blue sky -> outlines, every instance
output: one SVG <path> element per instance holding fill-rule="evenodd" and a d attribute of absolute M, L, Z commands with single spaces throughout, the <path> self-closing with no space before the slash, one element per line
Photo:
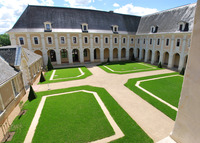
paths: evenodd
<path fill-rule="evenodd" d="M 11 29 L 28 4 L 33 5 L 44 5 L 51 6 L 68 7 L 85 8 L 90 9 L 94 9 L 106 11 L 110 11 L 111 10 L 117 13 L 121 13 L 141 16 L 172 8 L 188 4 L 194 3 L 198 0 L 131 0 L 133 1 L 127 0 L 114 0 L 116 1 L 110 0 L 0 0 L 0 34 L 4 33 L 10 29 Z"/>

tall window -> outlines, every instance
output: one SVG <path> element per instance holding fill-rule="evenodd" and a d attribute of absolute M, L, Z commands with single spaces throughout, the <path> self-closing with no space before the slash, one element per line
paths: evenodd
<path fill-rule="evenodd" d="M 145 44 L 145 40 L 144 38 L 143 44 Z"/>
<path fill-rule="evenodd" d="M 87 49 L 84 49 L 84 57 L 87 57 Z"/>
<path fill-rule="evenodd" d="M 52 38 L 50 37 L 48 37 L 48 44 L 52 44 Z"/>
<path fill-rule="evenodd" d="M 84 43 L 86 43 L 87 45 L 88 41 L 88 37 L 84 37 Z"/>
<path fill-rule="evenodd" d="M 77 41 L 76 37 L 74 37 L 72 38 L 74 45 L 75 43 L 76 45 Z"/>
<path fill-rule="evenodd" d="M 118 42 L 117 38 L 114 38 L 114 43 L 118 43 Z"/>
<path fill-rule="evenodd" d="M 157 39 L 157 45 L 160 45 L 160 39 Z"/>
<path fill-rule="evenodd" d="M 183 29 L 183 24 L 180 24 L 179 26 L 179 30 L 182 31 Z"/>
<path fill-rule="evenodd" d="M 51 30 L 50 24 L 46 24 L 46 30 Z"/>
<path fill-rule="evenodd" d="M 24 38 L 22 37 L 19 38 L 20 45 L 24 45 Z"/>
<path fill-rule="evenodd" d="M 150 45 L 152 45 L 152 37 L 150 40 Z"/>
<path fill-rule="evenodd" d="M 87 32 L 87 26 L 85 24 L 83 28 L 85 32 L 86 30 Z"/>
<path fill-rule="evenodd" d="M 138 45 L 140 43 L 140 39 L 138 39 Z"/>
<path fill-rule="evenodd" d="M 177 39 L 176 46 L 179 47 L 180 45 L 180 39 Z"/>
<path fill-rule="evenodd" d="M 39 44 L 38 37 L 34 37 L 34 44 L 37 45 Z"/>
<path fill-rule="evenodd" d="M 105 37 L 105 42 L 107 45 L 108 41 L 108 37 Z"/>
<path fill-rule="evenodd" d="M 123 38 L 123 42 L 125 45 L 126 41 L 126 38 Z"/>
<path fill-rule="evenodd" d="M 131 44 L 135 43 L 134 42 L 134 39 L 132 37 L 131 39 Z"/>
<path fill-rule="evenodd" d="M 166 39 L 166 46 L 169 46 L 169 39 Z"/>
<path fill-rule="evenodd" d="M 65 38 L 64 37 L 60 37 L 60 40 L 61 44 L 65 44 Z"/>
<path fill-rule="evenodd" d="M 95 37 L 95 43 L 98 43 L 99 42 L 98 37 Z"/>

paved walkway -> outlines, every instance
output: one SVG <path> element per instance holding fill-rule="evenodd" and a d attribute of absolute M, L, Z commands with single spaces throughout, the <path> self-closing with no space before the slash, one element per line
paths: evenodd
<path fill-rule="evenodd" d="M 163 70 L 159 70 L 144 72 L 128 74 L 121 75 L 108 73 L 93 64 L 87 64 L 86 67 L 91 71 L 93 75 L 85 79 L 70 81 L 55 83 L 39 85 L 35 85 L 33 86 L 36 92 L 37 91 L 44 91 L 50 89 L 50 90 L 78 86 L 85 85 L 89 85 L 93 86 L 102 87 L 106 89 L 118 103 L 137 123 L 154 141 L 155 142 L 159 141 L 164 138 L 168 136 L 172 130 L 174 125 L 174 121 L 161 112 L 144 100 L 124 86 L 128 79 L 141 77 L 155 75 L 159 74 L 172 73 L 173 71 L 165 69 Z"/>

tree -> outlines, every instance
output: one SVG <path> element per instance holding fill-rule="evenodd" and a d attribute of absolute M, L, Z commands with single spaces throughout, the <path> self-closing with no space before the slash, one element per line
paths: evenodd
<path fill-rule="evenodd" d="M 185 71 L 185 69 L 184 66 L 180 72 L 181 75 L 184 75 Z"/>
<path fill-rule="evenodd" d="M 44 76 L 42 72 L 41 71 L 40 82 L 42 82 L 46 81 Z"/>
<path fill-rule="evenodd" d="M 162 68 L 162 66 L 161 61 L 160 63 L 159 61 L 158 68 Z"/>
<path fill-rule="evenodd" d="M 47 70 L 50 71 L 53 69 L 53 66 L 52 66 L 50 58 L 48 57 Z"/>
<path fill-rule="evenodd" d="M 30 102 L 35 99 L 37 98 L 37 97 L 31 85 L 30 88 L 30 89 L 28 97 L 29 102 Z"/>
<path fill-rule="evenodd" d="M 0 46 L 4 46 L 11 45 L 10 39 L 8 34 L 1 34 L 0 37 Z"/>
<path fill-rule="evenodd" d="M 131 60 L 134 61 L 135 61 L 135 58 L 133 53 Z"/>

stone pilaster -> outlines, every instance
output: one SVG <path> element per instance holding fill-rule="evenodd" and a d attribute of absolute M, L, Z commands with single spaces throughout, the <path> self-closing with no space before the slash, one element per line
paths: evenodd
<path fill-rule="evenodd" d="M 61 64 L 61 59 L 59 47 L 58 42 L 58 37 L 56 33 L 54 33 L 55 44 L 56 48 L 56 58 L 57 64 Z"/>

